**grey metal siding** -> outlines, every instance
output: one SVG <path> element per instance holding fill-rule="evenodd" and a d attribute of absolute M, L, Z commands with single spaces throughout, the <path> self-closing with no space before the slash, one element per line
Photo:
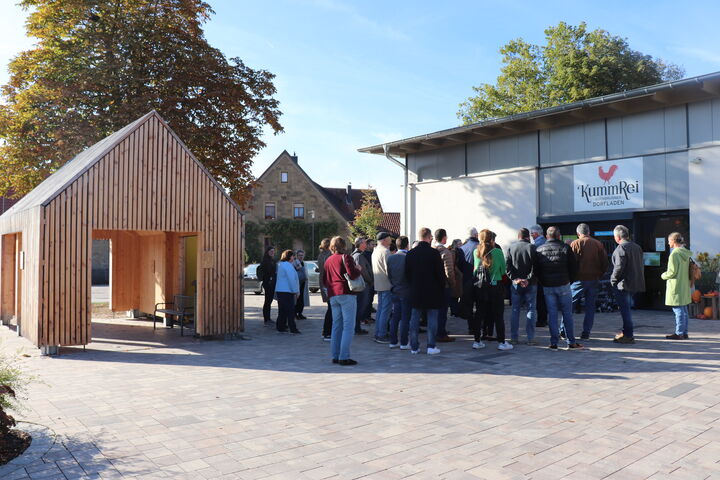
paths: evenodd
<path fill-rule="evenodd" d="M 686 109 L 684 105 L 608 119 L 607 124 L 608 159 L 645 155 L 665 152 L 687 147 Z"/>
<path fill-rule="evenodd" d="M 644 210 L 673 209 L 689 208 L 689 186 L 687 152 L 683 152 L 643 156 L 644 198 Z M 542 168 L 540 172 L 539 209 L 539 216 L 565 215 L 574 213 L 573 165 L 556 167 Z"/>
<path fill-rule="evenodd" d="M 716 99 L 705 101 L 692 103 L 688 104 L 688 129 L 690 134 L 689 143 L 691 147 L 707 145 L 720 142 L 720 99 Z"/>
<path fill-rule="evenodd" d="M 468 144 L 468 174 L 478 173 L 495 170 L 500 170 L 521 167 L 531 167 L 536 166 L 538 161 L 537 144 L 537 133 L 520 134 L 487 141 Z"/>
<path fill-rule="evenodd" d="M 605 128 L 604 121 L 597 121 L 582 124 L 543 130 L 540 133 L 540 158 L 542 166 L 558 165 L 605 159 Z"/>
<path fill-rule="evenodd" d="M 408 155 L 408 163 L 410 171 L 414 173 L 417 177 L 417 181 L 423 181 L 436 180 L 446 178 L 455 178 L 465 174 L 465 148 L 463 144 L 451 147 Z"/>

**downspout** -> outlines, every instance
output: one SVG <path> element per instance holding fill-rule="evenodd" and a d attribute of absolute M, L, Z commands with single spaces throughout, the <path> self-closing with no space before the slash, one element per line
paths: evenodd
<path fill-rule="evenodd" d="M 404 185 L 403 194 L 404 198 L 402 216 L 402 224 L 403 226 L 401 234 L 408 236 L 408 172 L 407 165 L 394 157 L 390 154 L 388 145 L 384 143 L 383 150 L 386 158 L 404 170 Z"/>

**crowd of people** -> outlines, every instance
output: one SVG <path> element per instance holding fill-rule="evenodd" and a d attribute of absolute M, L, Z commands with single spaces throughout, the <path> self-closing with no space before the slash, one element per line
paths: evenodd
<path fill-rule="evenodd" d="M 628 227 L 619 224 L 613 231 L 616 246 L 610 260 L 603 244 L 591 236 L 589 225 L 581 223 L 576 228 L 577 239 L 564 243 L 559 227 L 551 226 L 544 232 L 539 225 L 519 229 L 517 239 L 504 250 L 496 242 L 496 234 L 488 229 L 469 228 L 466 241 L 454 240 L 449 244 L 446 230 L 422 228 L 418 231 L 418 240 L 410 247 L 407 236 L 393 238 L 388 232 L 380 232 L 375 239 L 357 238 L 350 249 L 342 237 L 321 240 L 318 262 L 320 291 L 327 308 L 322 333 L 323 339 L 329 341 L 332 362 L 342 365 L 356 365 L 349 353 L 353 336 L 369 334 L 362 326 L 372 324 L 373 300 L 377 295 L 373 337 L 375 342 L 415 354 L 420 352 L 419 333 L 426 332 L 426 354 L 431 355 L 442 353 L 437 344 L 456 340 L 447 330 L 448 314 L 467 320 L 468 334 L 474 337 L 472 349 L 486 348 L 486 342 L 497 342 L 497 350 L 508 351 L 520 342 L 520 311 L 525 310 L 524 344 L 536 345 L 535 328 L 549 327 L 549 349 L 556 352 L 561 339 L 565 340 L 568 350 L 584 349 L 575 334 L 574 313 L 585 310 L 579 340 L 588 340 L 592 333 L 600 280 L 610 268 L 610 282 L 622 319 L 622 329 L 612 340 L 620 344 L 635 344 L 631 309 L 634 295 L 646 289 L 642 248 L 632 240 Z M 302 251 L 284 250 L 276 265 L 274 247 L 268 247 L 259 269 L 265 294 L 263 315 L 266 326 L 275 325 L 279 332 L 300 333 L 295 320 L 302 319 L 302 307 L 307 304 L 307 280 Z M 667 237 L 671 252 L 663 279 L 667 281 L 666 304 L 672 307 L 676 320 L 676 331 L 665 337 L 671 340 L 688 340 L 688 306 L 691 301 L 691 255 L 681 234 L 676 232 Z M 511 302 L 510 333 L 508 339 L 504 315 L 508 289 Z M 274 298 L 278 304 L 278 317 L 274 323 L 270 317 L 270 307 Z"/>

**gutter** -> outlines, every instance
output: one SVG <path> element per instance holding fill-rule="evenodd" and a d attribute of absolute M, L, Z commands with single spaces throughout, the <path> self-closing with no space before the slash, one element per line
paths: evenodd
<path fill-rule="evenodd" d="M 401 162 L 390 154 L 388 145 L 384 143 L 383 148 L 385 157 L 393 163 L 403 169 L 404 175 L 403 203 L 402 216 L 402 229 L 401 234 L 407 236 L 408 236 L 408 173 L 408 169 L 406 163 Z"/>

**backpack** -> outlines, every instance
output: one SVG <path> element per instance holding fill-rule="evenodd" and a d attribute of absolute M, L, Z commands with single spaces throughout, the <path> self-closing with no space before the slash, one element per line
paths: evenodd
<path fill-rule="evenodd" d="M 699 266 L 694 262 L 691 257 L 689 260 L 689 266 L 688 273 L 691 287 L 697 281 L 701 279 L 702 275 L 702 272 Z"/>
<path fill-rule="evenodd" d="M 490 281 L 491 277 L 490 271 L 485 267 L 481 261 L 478 267 L 474 272 L 475 282 L 474 280 L 474 285 L 479 288 L 490 285 Z M 490 252 L 487 253 L 486 256 L 490 255 Z"/>
<path fill-rule="evenodd" d="M 257 268 L 256 269 L 256 274 L 257 280 L 261 282 L 263 281 L 264 273 L 264 269 L 262 264 L 259 264 Z"/>

